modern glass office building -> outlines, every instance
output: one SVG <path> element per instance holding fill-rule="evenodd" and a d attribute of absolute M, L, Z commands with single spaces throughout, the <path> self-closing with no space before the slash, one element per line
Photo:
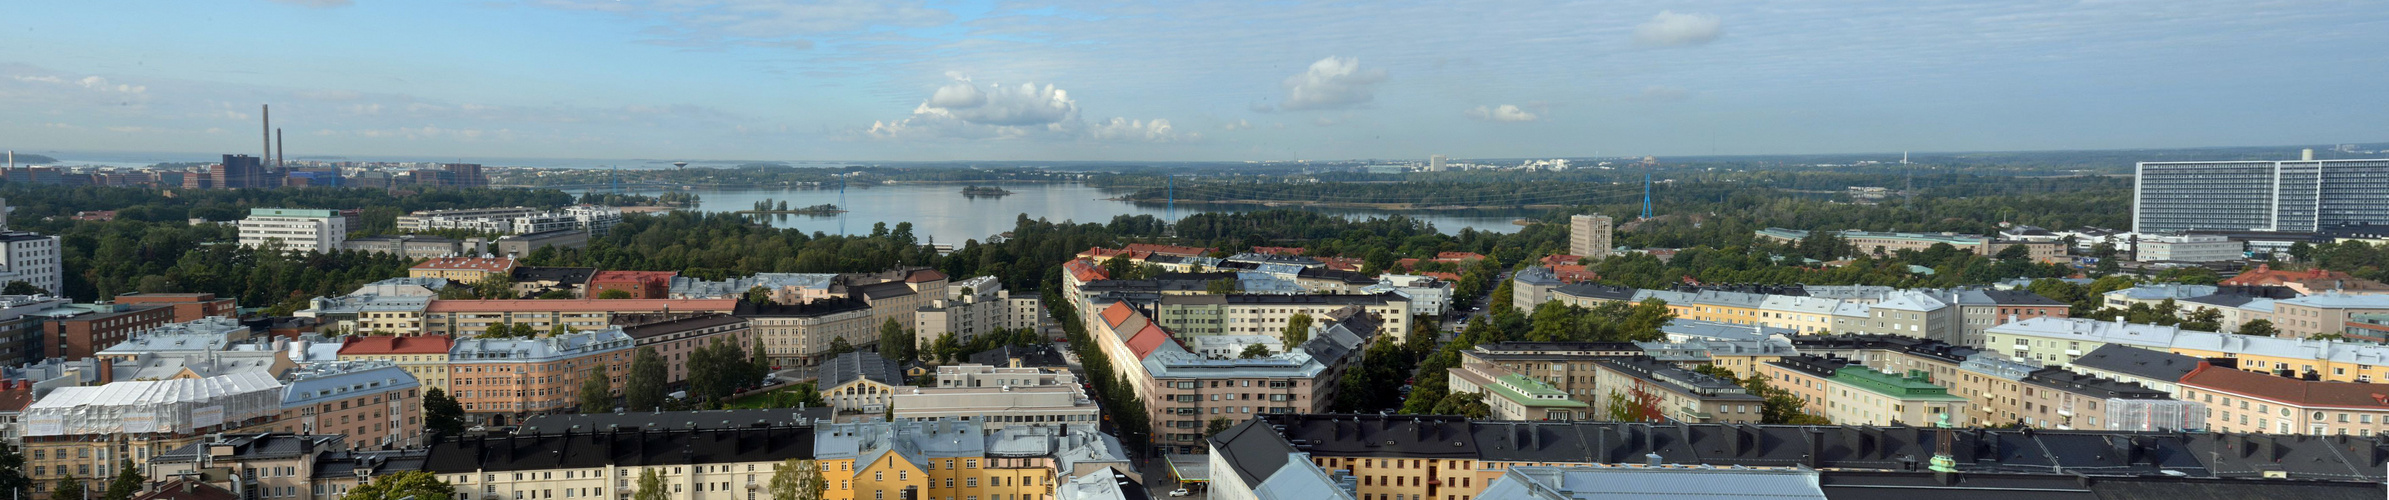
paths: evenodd
<path fill-rule="evenodd" d="M 2199 230 L 2308 232 L 2324 227 L 2352 224 L 2389 224 L 2389 160 L 2309 160 L 2301 161 L 2147 162 L 2137 164 L 2133 219 L 2135 233 L 2157 233 Z"/>

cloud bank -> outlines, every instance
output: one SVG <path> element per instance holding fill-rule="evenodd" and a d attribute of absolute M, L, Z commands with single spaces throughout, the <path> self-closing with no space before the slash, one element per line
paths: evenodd
<path fill-rule="evenodd" d="M 1374 100 L 1376 87 L 1388 78 L 1383 69 L 1362 69 L 1357 59 L 1331 56 L 1312 63 L 1304 72 L 1288 77 L 1282 84 L 1287 94 L 1276 109 L 1291 110 L 1316 110 L 1345 109 L 1363 106 Z"/>
<path fill-rule="evenodd" d="M 1721 21 L 1713 16 L 1698 14 L 1680 14 L 1669 11 L 1662 11 L 1650 20 L 1636 27 L 1633 38 L 1637 44 L 1653 47 L 1668 47 L 1706 44 L 1715 40 L 1722 35 Z"/>
<path fill-rule="evenodd" d="M 1082 119 L 1080 106 L 1065 91 L 1050 84 L 989 85 L 982 87 L 965 77 L 954 76 L 955 80 L 937 89 L 904 119 L 875 122 L 865 133 L 870 137 L 880 139 L 944 139 L 948 140 L 1007 139 L 1087 140 L 1123 142 L 1164 142 L 1197 139 L 1199 134 L 1177 132 L 1167 119 L 1143 120 L 1115 117 L 1090 123 Z"/>

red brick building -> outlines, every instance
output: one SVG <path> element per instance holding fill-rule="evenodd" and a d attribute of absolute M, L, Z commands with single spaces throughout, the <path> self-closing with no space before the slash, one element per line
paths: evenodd
<path fill-rule="evenodd" d="M 237 317 L 237 306 L 232 298 L 220 298 L 210 293 L 136 293 L 120 294 L 113 299 L 115 303 L 133 305 L 163 305 L 171 307 L 173 312 L 173 322 L 187 322 L 209 317 Z"/>
<path fill-rule="evenodd" d="M 629 298 L 640 299 L 663 299 L 668 297 L 670 280 L 678 274 L 673 271 L 602 271 L 594 274 L 589 281 L 588 296 L 592 298 L 603 298 L 603 294 L 609 290 L 620 290 L 629 294 Z"/>
<path fill-rule="evenodd" d="M 169 306 L 116 304 L 104 306 L 102 311 L 70 310 L 43 319 L 41 346 L 44 357 L 75 359 L 91 357 L 97 352 L 127 340 L 132 333 L 148 330 L 174 321 L 174 308 Z"/>

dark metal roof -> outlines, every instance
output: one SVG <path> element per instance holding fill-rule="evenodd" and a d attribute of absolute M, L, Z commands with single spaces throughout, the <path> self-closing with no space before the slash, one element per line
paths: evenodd
<path fill-rule="evenodd" d="M 863 300 L 844 297 L 829 297 L 798 304 L 759 303 L 740 300 L 735 304 L 734 315 L 745 317 L 757 316 L 778 317 L 818 317 L 853 311 L 867 310 L 871 307 Z"/>
<path fill-rule="evenodd" d="M 861 378 L 889 385 L 906 385 L 901 364 L 882 357 L 879 353 L 873 352 L 856 351 L 843 354 L 823 365 L 818 380 L 817 388 L 826 389 L 836 387 Z"/>
<path fill-rule="evenodd" d="M 805 425 L 815 421 L 828 421 L 835 409 L 828 407 L 799 408 L 791 408 L 580 414 L 543 415 L 526 418 L 517 426 L 515 434 L 543 434 L 607 432 L 618 430 L 662 430 L 758 428 L 779 425 Z"/>
<path fill-rule="evenodd" d="M 653 322 L 623 328 L 624 333 L 634 339 L 644 339 L 650 337 L 710 328 L 745 324 L 750 322 L 747 318 L 717 313 L 708 313 L 703 315 Z"/>
<path fill-rule="evenodd" d="M 481 471 L 509 471 L 572 468 L 630 467 L 660 465 L 691 465 L 812 459 L 815 432 L 808 426 L 777 426 L 760 428 L 651 430 L 471 437 L 449 438 L 430 447 L 424 469 L 437 475 Z"/>
<path fill-rule="evenodd" d="M 2074 360 L 2071 364 L 2088 368 L 2125 374 L 2155 380 L 2178 381 L 2195 369 L 2199 360 L 2193 357 L 2173 353 L 2114 344 L 2106 344 Z"/>

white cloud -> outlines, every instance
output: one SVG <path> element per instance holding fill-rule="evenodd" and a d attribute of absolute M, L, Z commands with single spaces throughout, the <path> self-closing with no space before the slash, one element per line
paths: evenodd
<path fill-rule="evenodd" d="M 1525 110 L 1516 105 L 1504 104 L 1496 106 L 1478 106 L 1466 112 L 1469 117 L 1479 120 L 1501 122 L 1526 122 L 1537 121 L 1541 118 L 1536 114 Z"/>
<path fill-rule="evenodd" d="M 134 94 L 146 93 L 146 86 L 119 84 L 111 85 L 106 79 L 96 76 L 88 76 L 77 82 L 82 86 L 89 89 Z"/>
<path fill-rule="evenodd" d="M 304 7 L 321 8 L 344 7 L 350 6 L 354 4 L 353 0 L 273 0 L 273 2 Z"/>
<path fill-rule="evenodd" d="M 1695 45 L 1709 43 L 1722 35 L 1720 20 L 1714 16 L 1699 14 L 1680 14 L 1669 11 L 1662 11 L 1647 22 L 1636 27 L 1633 36 L 1636 43 L 1646 46 L 1661 47 Z"/>
<path fill-rule="evenodd" d="M 1253 124 L 1246 120 L 1240 119 L 1230 122 L 1221 125 L 1223 130 L 1233 131 L 1253 128 Z"/>
<path fill-rule="evenodd" d="M 28 76 L 19 75 L 11 77 L 19 81 L 45 83 L 60 84 L 65 82 L 56 76 Z"/>
<path fill-rule="evenodd" d="M 1287 95 L 1276 108 L 1287 110 L 1343 109 L 1365 105 L 1373 100 L 1376 86 L 1387 79 L 1386 71 L 1379 69 L 1361 69 L 1357 59 L 1331 56 L 1312 63 L 1304 72 L 1287 78 L 1283 83 Z"/>
<path fill-rule="evenodd" d="M 900 120 L 876 121 L 864 132 L 870 137 L 882 139 L 1083 139 L 1103 141 L 1134 141 L 1153 142 L 1196 139 L 1199 134 L 1178 134 L 1167 119 L 1138 120 L 1118 117 L 1090 124 L 1082 120 L 1080 107 L 1064 90 L 1050 84 L 990 85 L 982 87 L 959 75 L 949 74 L 955 81 L 940 87 L 914 109 L 912 115 Z"/>

